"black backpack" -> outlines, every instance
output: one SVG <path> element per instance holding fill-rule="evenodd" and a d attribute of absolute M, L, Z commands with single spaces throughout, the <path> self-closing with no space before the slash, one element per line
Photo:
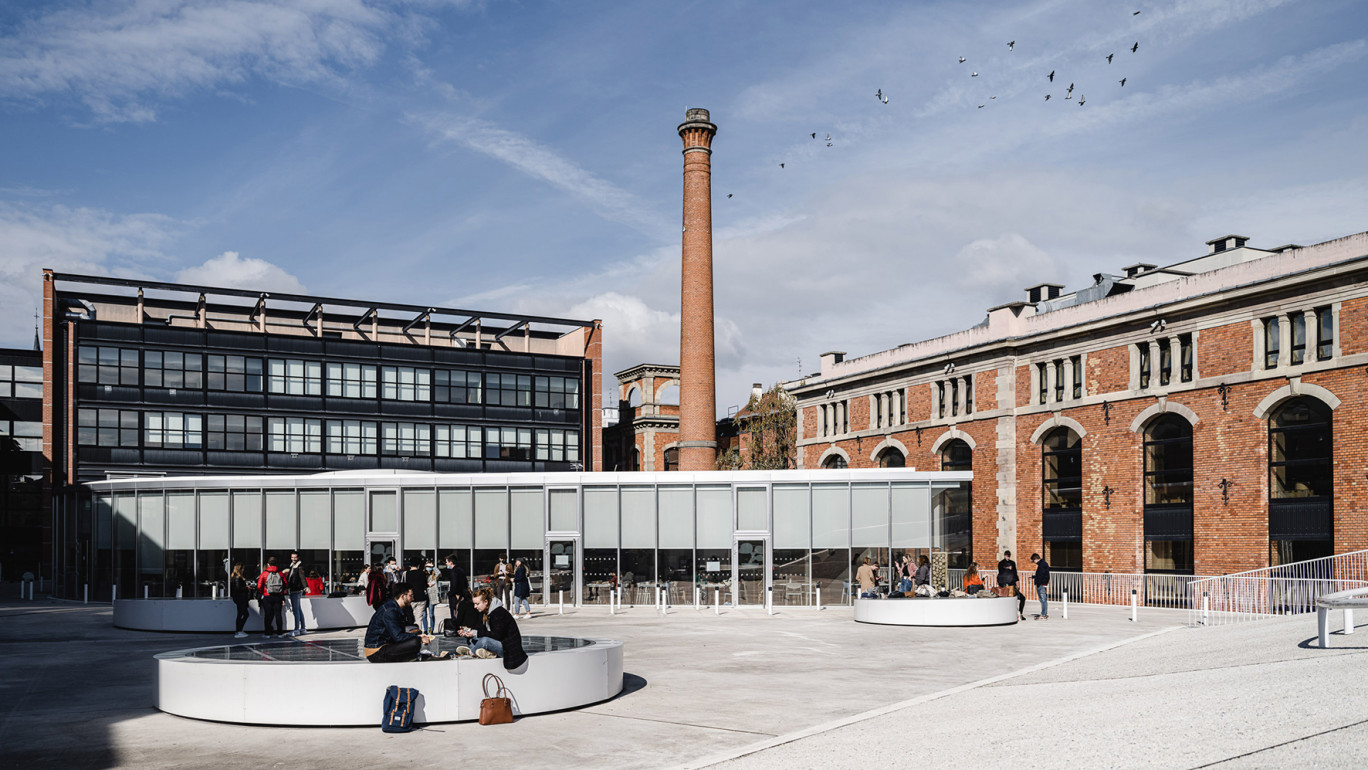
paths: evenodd
<path fill-rule="evenodd" d="M 412 730 L 413 714 L 419 692 L 414 688 L 391 685 L 387 688 L 383 703 L 382 730 L 387 733 L 405 733 Z"/>

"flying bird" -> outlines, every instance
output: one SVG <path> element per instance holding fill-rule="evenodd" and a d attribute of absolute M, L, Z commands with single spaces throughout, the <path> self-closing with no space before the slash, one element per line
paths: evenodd
<path fill-rule="evenodd" d="M 990 100 L 994 100 L 997 98 L 994 94 L 994 96 L 990 96 Z"/>
<path fill-rule="evenodd" d="M 880 89 L 876 91 L 876 100 L 878 100 L 882 101 L 883 97 L 883 94 L 881 89 Z"/>
<path fill-rule="evenodd" d="M 780 165 L 781 169 L 785 168 L 785 164 L 781 162 Z"/>
<path fill-rule="evenodd" d="M 1112 63 L 1112 60 L 1114 56 L 1114 53 L 1110 53 L 1112 54 L 1108 54 L 1106 58 L 1109 64 Z"/>
<path fill-rule="evenodd" d="M 884 96 L 882 100 L 885 105 L 889 103 L 889 98 L 888 96 Z"/>
<path fill-rule="evenodd" d="M 1045 98 L 1045 101 L 1049 101 L 1051 97 L 1051 94 L 1046 94 L 1044 98 Z"/>
<path fill-rule="evenodd" d="M 733 194 L 728 194 L 727 197 L 729 199 L 733 197 Z"/>
<path fill-rule="evenodd" d="M 978 109 L 980 109 L 984 108 L 985 105 L 984 104 L 980 104 L 979 106 L 978 104 Z"/>
<path fill-rule="evenodd" d="M 965 57 L 961 56 L 958 58 L 958 62 L 962 64 L 963 63 L 965 63 L 966 59 Z"/>
<path fill-rule="evenodd" d="M 1014 50 L 1015 41 L 1010 41 L 1007 45 L 1010 51 Z"/>
<path fill-rule="evenodd" d="M 1049 81 L 1052 82 L 1055 75 L 1055 71 L 1053 69 L 1050 74 L 1048 76 Z"/>
<path fill-rule="evenodd" d="M 1071 94 L 1071 93 L 1074 89 L 1074 83 L 1070 83 L 1066 91 L 1066 93 Z"/>
<path fill-rule="evenodd" d="M 833 143 L 831 142 L 827 142 L 826 146 L 828 147 L 832 147 L 833 145 Z"/>
<path fill-rule="evenodd" d="M 829 132 L 826 135 L 826 141 L 830 142 L 832 138 Z"/>
<path fill-rule="evenodd" d="M 1132 53 L 1135 53 L 1138 49 L 1138 42 L 1137 40 L 1132 47 Z"/>
<path fill-rule="evenodd" d="M 972 73 L 971 77 L 978 77 L 979 72 L 978 74 L 976 71 Z"/>
<path fill-rule="evenodd" d="M 1140 14 L 1142 12 L 1138 10 L 1133 12 L 1133 16 L 1136 16 Z"/>
<path fill-rule="evenodd" d="M 1081 94 L 1080 93 L 1080 98 L 1078 102 L 1078 103 L 1080 107 L 1084 105 L 1086 99 L 1085 95 Z"/>
<path fill-rule="evenodd" d="M 1127 80 L 1128 79 L 1123 77 L 1123 78 L 1119 81 L 1122 88 L 1125 84 Z"/>
<path fill-rule="evenodd" d="M 812 134 L 811 132 L 811 137 L 814 139 L 816 139 L 817 135 L 814 131 Z"/>

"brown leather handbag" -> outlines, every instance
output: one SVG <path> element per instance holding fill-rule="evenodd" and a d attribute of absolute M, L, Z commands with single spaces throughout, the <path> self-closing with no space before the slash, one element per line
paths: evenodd
<path fill-rule="evenodd" d="M 482 680 L 482 687 L 485 696 L 481 702 L 479 720 L 480 725 L 486 725 L 512 723 L 514 720 L 511 700 L 508 696 L 509 692 L 499 676 L 489 672 Z M 492 677 L 495 683 L 495 694 L 491 696 L 489 690 L 489 681 Z"/>

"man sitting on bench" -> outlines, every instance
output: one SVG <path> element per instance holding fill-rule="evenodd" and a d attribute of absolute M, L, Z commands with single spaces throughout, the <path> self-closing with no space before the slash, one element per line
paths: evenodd
<path fill-rule="evenodd" d="M 410 626 L 408 621 L 412 616 L 406 611 L 413 599 L 412 589 L 405 582 L 396 583 L 394 596 L 379 607 L 369 622 L 364 641 L 364 652 L 368 661 L 377 663 L 414 661 L 418 659 L 421 648 L 433 640 L 432 636 L 421 634 L 416 626 Z"/>

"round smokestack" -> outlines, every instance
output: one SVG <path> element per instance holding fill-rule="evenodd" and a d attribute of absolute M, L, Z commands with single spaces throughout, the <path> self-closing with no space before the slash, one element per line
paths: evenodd
<path fill-rule="evenodd" d="M 680 389 L 679 470 L 684 471 L 714 470 L 716 459 L 715 422 L 716 418 L 713 301 L 710 144 L 717 131 L 706 109 L 693 108 L 686 111 L 686 121 L 678 126 L 684 153 L 681 308 Z"/>

